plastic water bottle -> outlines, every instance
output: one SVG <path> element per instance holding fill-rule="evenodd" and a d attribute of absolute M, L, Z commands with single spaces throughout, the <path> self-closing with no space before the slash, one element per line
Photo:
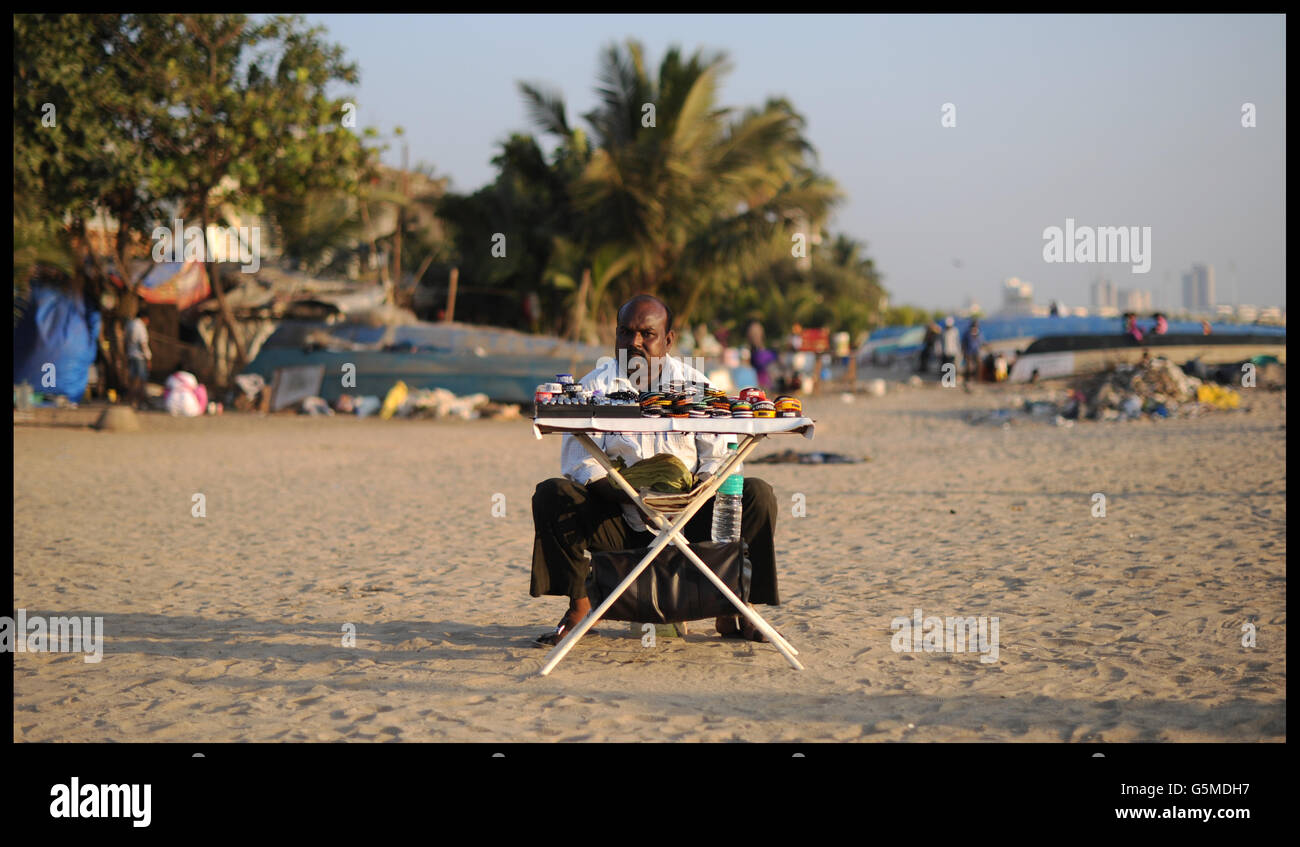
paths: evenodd
<path fill-rule="evenodd" d="M 716 542 L 726 542 L 738 540 L 741 536 L 743 481 L 741 465 L 737 464 L 734 471 L 720 487 L 714 499 L 712 523 L 712 540 Z M 729 449 L 735 451 L 739 445 L 730 444 Z"/>

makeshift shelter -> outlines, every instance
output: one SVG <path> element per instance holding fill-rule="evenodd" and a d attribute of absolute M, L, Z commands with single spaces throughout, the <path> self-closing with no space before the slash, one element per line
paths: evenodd
<path fill-rule="evenodd" d="M 138 292 L 144 301 L 153 304 L 171 304 L 183 311 L 209 297 L 211 293 L 208 275 L 203 263 L 195 260 L 181 263 L 171 262 L 156 263 L 142 279 Z M 125 285 L 121 278 L 115 275 L 110 277 L 120 288 Z"/>

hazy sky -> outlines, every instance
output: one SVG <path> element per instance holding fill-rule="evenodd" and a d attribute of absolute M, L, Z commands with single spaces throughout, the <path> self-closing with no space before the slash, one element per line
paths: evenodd
<path fill-rule="evenodd" d="M 786 16 L 576 15 L 393 16 L 311 15 L 359 66 L 358 125 L 407 129 L 412 164 L 427 161 L 459 191 L 474 190 L 494 178 L 490 161 L 511 131 L 531 131 L 516 81 L 545 83 L 564 93 L 573 125 L 594 105 L 598 53 L 609 43 L 635 36 L 655 69 L 667 46 L 725 52 L 733 65 L 720 87 L 723 106 L 758 106 L 769 96 L 787 96 L 807 120 L 807 134 L 820 156 L 820 165 L 847 193 L 829 227 L 866 241 L 894 302 L 949 309 L 974 296 L 987 310 L 998 306 L 1002 279 L 1013 276 L 1034 284 L 1036 302 L 1088 303 L 1088 282 L 1104 273 L 1119 286 L 1152 290 L 1156 306 L 1181 306 L 1181 273 L 1200 260 L 1215 266 L 1219 301 L 1285 305 L 1285 22 L 1283 16 L 834 16 L 807 14 Z M 1067 217 L 1080 226 L 1151 227 L 1150 271 L 1134 274 L 1129 264 L 1050 264 L 1043 259 L 1044 228 L 1064 225 Z M 1244 103 L 1254 103 L 1256 127 L 1241 126 Z M 941 126 L 943 104 L 954 104 L 956 127 Z"/>

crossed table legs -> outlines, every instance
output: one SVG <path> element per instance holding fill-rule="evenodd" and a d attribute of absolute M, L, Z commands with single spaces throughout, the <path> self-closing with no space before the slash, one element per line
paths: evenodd
<path fill-rule="evenodd" d="M 573 647 L 631 585 L 667 544 L 674 543 L 683 553 L 736 608 L 739 612 L 779 650 L 793 668 L 803 670 L 802 664 L 795 658 L 797 651 L 753 609 L 746 605 L 689 547 L 689 541 L 680 533 L 692 517 L 725 481 L 731 470 L 753 450 L 762 435 L 746 435 L 735 451 L 672 522 L 647 504 L 619 473 L 605 454 L 585 432 L 578 432 L 573 435 L 607 471 L 616 484 L 622 488 L 658 528 L 658 536 L 641 561 L 598 607 L 592 609 L 586 617 L 554 647 L 539 674 L 548 675 Z"/>

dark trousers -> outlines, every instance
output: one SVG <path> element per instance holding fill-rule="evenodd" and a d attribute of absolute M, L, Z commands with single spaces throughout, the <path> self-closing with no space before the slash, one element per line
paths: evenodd
<path fill-rule="evenodd" d="M 634 549 L 650 546 L 655 537 L 649 532 L 635 532 L 626 524 L 619 506 L 590 494 L 585 486 L 562 477 L 548 479 L 538 484 L 532 500 L 535 532 L 530 594 L 535 597 L 544 595 L 565 596 L 575 600 L 586 596 L 585 582 L 591 565 L 582 553 Z M 756 604 L 779 605 L 774 549 L 774 535 L 777 507 L 772 487 L 762 479 L 746 477 L 743 482 L 741 534 L 748 546 L 748 554 L 752 565 L 751 602 Z M 713 502 L 712 498 L 697 510 L 682 532 L 689 541 L 711 541 Z"/>

